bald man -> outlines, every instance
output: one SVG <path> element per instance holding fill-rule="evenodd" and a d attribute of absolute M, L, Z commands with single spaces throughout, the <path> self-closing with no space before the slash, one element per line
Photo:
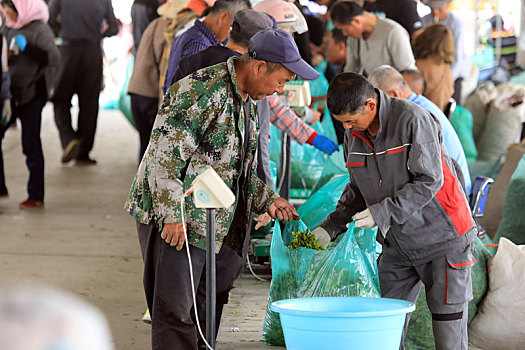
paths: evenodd
<path fill-rule="evenodd" d="M 413 92 L 419 95 L 423 95 L 426 87 L 423 73 L 421 71 L 412 69 L 407 69 L 409 70 L 404 70 L 400 72 L 403 77 L 406 81 Z"/>
<path fill-rule="evenodd" d="M 471 181 L 468 166 L 463 148 L 457 135 L 450 122 L 439 108 L 432 102 L 425 97 L 414 93 L 403 77 L 397 70 L 390 66 L 384 65 L 375 69 L 369 77 L 370 82 L 377 88 L 383 91 L 391 97 L 401 98 L 410 100 L 429 112 L 440 124 L 443 137 L 443 142 L 451 158 L 457 162 L 462 172 L 467 194 L 471 195 Z"/>

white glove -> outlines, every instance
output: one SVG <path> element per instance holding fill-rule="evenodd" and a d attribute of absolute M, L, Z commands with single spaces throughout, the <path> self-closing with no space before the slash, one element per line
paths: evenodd
<path fill-rule="evenodd" d="M 369 209 L 367 207 L 367 209 L 354 215 L 352 218 L 353 221 L 355 221 L 355 227 L 363 228 L 364 229 L 370 229 L 376 226 L 377 225 L 375 220 L 372 215 Z"/>
<path fill-rule="evenodd" d="M 316 238 L 320 245 L 325 248 L 330 244 L 331 238 L 327 231 L 323 228 L 319 227 L 312 231 L 312 233 Z"/>
<path fill-rule="evenodd" d="M 11 102 L 9 99 L 5 99 L 3 104 L 2 111 L 1 120 L 0 124 L 5 125 L 3 126 L 7 125 L 11 118 L 12 114 L 11 106 Z"/>

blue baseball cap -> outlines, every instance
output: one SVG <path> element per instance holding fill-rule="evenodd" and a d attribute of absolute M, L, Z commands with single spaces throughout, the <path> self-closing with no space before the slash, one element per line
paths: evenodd
<path fill-rule="evenodd" d="M 285 67 L 295 74 L 307 80 L 313 80 L 319 77 L 320 74 L 317 71 L 301 58 L 296 44 L 293 38 L 285 31 L 281 29 L 276 29 L 270 28 L 258 32 L 253 36 L 249 42 L 248 53 L 252 58 L 269 62 L 280 63 Z"/>

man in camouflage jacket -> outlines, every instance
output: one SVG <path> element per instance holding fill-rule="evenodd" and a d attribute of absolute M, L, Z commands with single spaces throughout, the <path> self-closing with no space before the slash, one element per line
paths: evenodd
<path fill-rule="evenodd" d="M 293 206 L 275 193 L 256 176 L 257 121 L 253 99 L 261 99 L 276 92 L 281 92 L 285 83 L 293 79 L 295 74 L 307 79 L 314 79 L 319 75 L 301 59 L 293 40 L 285 31 L 269 29 L 258 33 L 250 41 L 249 54 L 239 58 L 232 57 L 226 62 L 200 70 L 182 79 L 171 87 L 166 94 L 157 116 L 149 144 L 132 185 L 126 209 L 136 219 L 145 266 L 144 275 L 145 292 L 152 318 L 152 349 L 197 349 L 197 336 L 195 326 L 190 315 L 192 300 L 188 261 L 185 252 L 180 252 L 185 241 L 181 215 L 186 217 L 188 239 L 195 280 L 200 282 L 204 266 L 206 239 L 205 211 L 195 208 L 191 197 L 184 198 L 184 194 L 200 171 L 207 166 L 212 167 L 236 196 L 235 205 L 216 211 L 216 254 L 223 245 L 240 252 L 251 210 L 259 214 L 267 211 L 271 217 L 286 221 L 299 219 Z M 181 201 L 185 201 L 185 214 L 181 210 Z"/>

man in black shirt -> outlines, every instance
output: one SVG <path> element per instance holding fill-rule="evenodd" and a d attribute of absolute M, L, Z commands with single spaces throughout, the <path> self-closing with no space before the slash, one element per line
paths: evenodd
<path fill-rule="evenodd" d="M 131 8 L 132 30 L 134 45 L 135 52 L 137 52 L 138 48 L 142 35 L 149 23 L 158 17 L 157 8 L 163 3 L 159 0 L 134 0 L 133 4 Z"/>
<path fill-rule="evenodd" d="M 51 0 L 49 4 L 49 25 L 57 31 L 62 43 L 59 47 L 62 61 L 57 81 L 56 89 L 52 100 L 54 104 L 55 120 L 60 136 L 63 149 L 62 162 L 66 163 L 75 158 L 76 165 L 89 165 L 97 163 L 88 156 L 93 146 L 99 107 L 98 101 L 102 83 L 102 76 L 103 70 L 101 40 L 105 37 L 113 36 L 118 33 L 118 24 L 113 11 L 111 0 Z M 79 104 L 78 127 L 75 132 L 71 124 L 71 100 L 74 94 L 78 95 Z M 105 22 L 107 26 L 105 31 L 100 32 Z"/>
<path fill-rule="evenodd" d="M 417 2 L 413 0 L 366 0 L 363 7 L 366 11 L 371 12 L 380 17 L 385 17 L 394 20 L 404 27 L 408 32 L 411 35 L 419 29 L 423 27 L 421 20 L 417 11 Z"/>

